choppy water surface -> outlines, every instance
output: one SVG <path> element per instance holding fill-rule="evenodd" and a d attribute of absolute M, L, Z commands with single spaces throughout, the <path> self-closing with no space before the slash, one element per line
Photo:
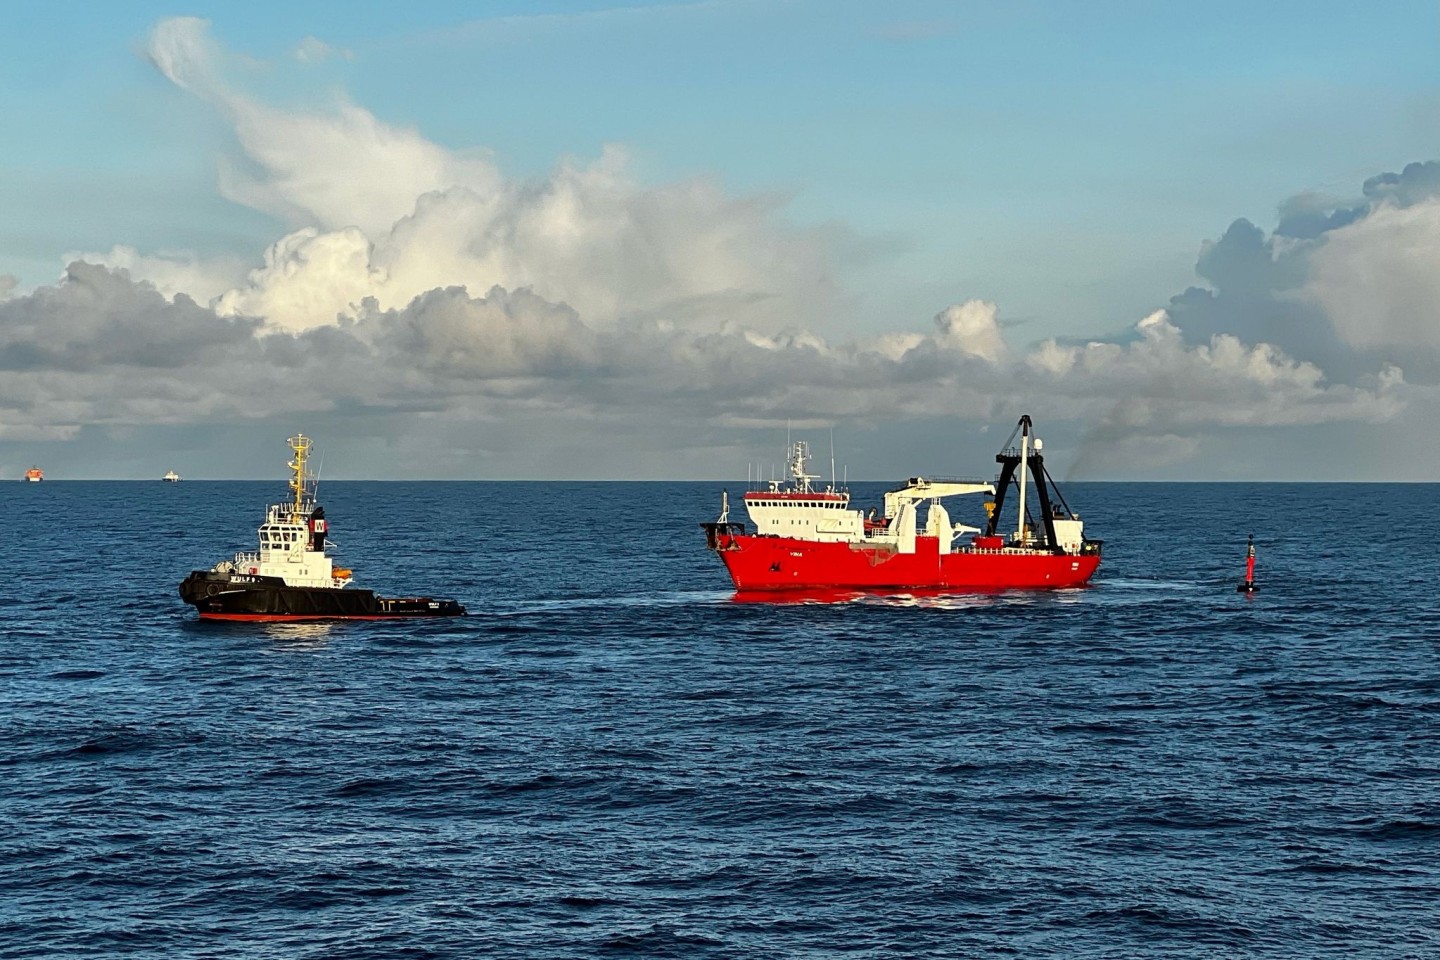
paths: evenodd
<path fill-rule="evenodd" d="M 199 624 L 174 590 L 186 572 L 251 544 L 263 507 L 280 483 L 50 483 L 0 486 L 0 816 L 0 957 L 954 956 L 1437 956 L 1440 952 L 1440 609 L 1435 590 L 1437 486 L 1072 484 L 1066 496 L 1108 546 L 1095 586 L 1085 591 L 783 604 L 735 604 L 696 524 L 716 514 L 717 487 L 703 484 L 327 483 L 322 495 L 342 557 L 367 587 L 458 596 L 475 615 L 462 621 L 275 626 Z M 1251 530 L 1260 546 L 1260 595 L 1234 594 Z"/>

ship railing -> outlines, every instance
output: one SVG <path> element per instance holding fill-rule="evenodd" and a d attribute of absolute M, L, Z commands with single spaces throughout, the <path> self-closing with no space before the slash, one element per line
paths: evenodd
<path fill-rule="evenodd" d="M 906 483 L 921 480 L 927 483 L 987 484 L 992 481 L 975 477 L 943 476 L 920 475 L 908 479 Z"/>
<path fill-rule="evenodd" d="M 996 548 L 967 545 L 968 546 L 957 547 L 954 552 L 961 552 L 980 555 L 1032 555 L 1038 553 L 1053 553 L 1041 545 L 1020 547 L 1011 545 Z"/>
<path fill-rule="evenodd" d="M 245 563 L 259 563 L 260 557 L 259 552 L 236 552 L 234 561 L 237 565 Z"/>

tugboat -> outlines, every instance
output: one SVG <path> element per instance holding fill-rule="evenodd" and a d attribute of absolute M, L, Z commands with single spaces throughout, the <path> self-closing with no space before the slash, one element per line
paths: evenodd
<path fill-rule="evenodd" d="M 850 493 L 831 485 L 820 491 L 811 483 L 820 478 L 807 472 L 808 449 L 803 441 L 793 444 L 789 462 L 790 484 L 772 480 L 767 490 L 746 491 L 743 502 L 757 532 L 748 533 L 746 523 L 729 520 L 728 496 L 722 494 L 722 511 L 716 522 L 702 524 L 708 547 L 719 555 L 739 592 L 867 590 L 952 590 L 1077 587 L 1086 584 L 1100 563 L 1102 541 L 1085 538 L 1080 516 L 1071 510 L 1044 466 L 1041 439 L 1033 437 L 1031 418 L 1023 415 L 996 460 L 1002 468 L 996 482 L 915 477 L 884 495 L 883 518 L 850 507 Z M 984 528 L 954 523 L 941 501 L 948 497 L 989 493 Z M 1002 532 L 999 527 L 1008 489 L 1016 488 L 1018 502 L 1014 527 Z M 1027 492 L 1032 478 L 1039 517 L 1031 514 Z M 928 504 L 923 525 L 918 521 L 918 509 Z"/>
<path fill-rule="evenodd" d="M 380 619 L 463 616 L 467 610 L 455 600 L 424 597 L 384 598 L 364 589 L 349 589 L 352 570 L 336 567 L 325 553 L 327 526 L 323 507 L 314 502 L 315 480 L 307 474 L 307 461 L 313 441 L 302 434 L 288 439 L 292 454 L 290 488 L 294 500 L 269 506 L 264 524 L 258 529 L 259 552 L 242 552 L 206 571 L 194 571 L 178 586 L 181 599 L 196 607 L 202 620 L 261 621 L 293 621 L 349 619 Z"/>
<path fill-rule="evenodd" d="M 27 470 L 23 478 L 25 482 L 42 482 L 44 479 L 44 474 L 42 470 L 35 466 Z"/>
<path fill-rule="evenodd" d="M 171 470 L 165 473 L 161 478 L 163 482 L 177 483 L 183 479 L 175 471 Z"/>

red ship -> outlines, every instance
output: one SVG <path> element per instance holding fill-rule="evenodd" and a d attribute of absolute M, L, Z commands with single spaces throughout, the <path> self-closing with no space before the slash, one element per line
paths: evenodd
<path fill-rule="evenodd" d="M 850 507 L 850 493 L 833 485 L 818 490 L 811 482 L 820 478 L 807 472 L 808 449 L 803 441 L 791 445 L 789 485 L 772 480 L 766 490 L 747 491 L 743 503 L 756 532 L 747 532 L 747 524 L 730 520 L 726 496 L 717 522 L 703 524 L 708 547 L 720 556 L 739 592 L 854 590 L 967 590 L 1076 587 L 1086 584 L 1100 564 L 1102 541 L 1085 538 L 1080 516 L 1071 510 L 1044 466 L 1042 441 L 1032 435 L 1031 417 L 1023 415 L 996 460 L 1001 468 L 996 482 L 911 477 L 905 485 L 884 494 L 883 518 Z M 984 528 L 953 523 L 942 499 L 988 493 Z M 1012 486 L 1017 500 L 1013 527 L 1001 532 L 1002 512 Z M 926 507 L 923 525 L 917 514 Z"/>

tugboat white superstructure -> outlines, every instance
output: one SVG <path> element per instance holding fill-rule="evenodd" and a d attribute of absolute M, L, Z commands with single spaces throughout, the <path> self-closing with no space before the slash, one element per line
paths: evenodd
<path fill-rule="evenodd" d="M 1042 443 L 1032 436 L 1030 417 L 1024 415 L 997 460 L 1002 469 L 996 482 L 915 478 L 884 495 L 883 517 L 850 508 L 849 492 L 831 486 L 817 491 L 806 468 L 808 451 L 803 441 L 792 445 L 789 487 L 772 480 L 767 490 L 748 491 L 743 499 L 756 533 L 748 533 L 746 524 L 729 520 L 728 497 L 722 498 L 722 512 L 716 522 L 703 524 L 708 546 L 721 557 L 738 591 L 923 590 L 1072 587 L 1086 584 L 1101 560 L 1101 541 L 1085 539 L 1079 515 L 1071 511 L 1043 466 Z M 985 528 L 953 522 L 941 500 L 978 493 L 989 494 Z M 1018 490 L 1015 528 L 1008 535 L 998 529 L 1007 491 L 1012 485 Z M 1027 507 L 1028 489 L 1033 482 L 1038 518 Z M 923 525 L 919 519 L 919 508 L 926 507 Z"/>
<path fill-rule="evenodd" d="M 265 521 L 258 530 L 259 550 L 239 553 L 206 571 L 193 571 L 180 586 L 181 598 L 198 609 L 201 619 L 224 620 L 265 620 L 376 619 L 464 615 L 466 609 L 454 600 L 424 597 L 382 598 L 367 590 L 346 588 L 352 583 L 351 570 L 337 567 L 326 553 L 327 522 L 322 508 L 314 500 L 315 483 L 306 470 L 312 441 L 303 434 L 290 438 L 292 476 L 289 485 L 294 499 L 268 507 Z"/>

